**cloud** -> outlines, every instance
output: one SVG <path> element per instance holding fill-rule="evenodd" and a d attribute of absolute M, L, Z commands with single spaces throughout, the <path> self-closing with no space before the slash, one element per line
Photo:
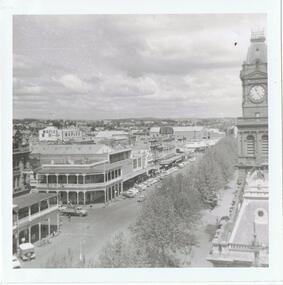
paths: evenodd
<path fill-rule="evenodd" d="M 72 91 L 79 92 L 77 93 L 82 93 L 90 91 L 92 89 L 92 85 L 82 80 L 77 76 L 73 74 L 67 74 L 65 75 L 64 75 L 58 79 L 54 78 L 51 78 L 56 82 L 57 82 L 61 84 L 66 88 Z"/>
<path fill-rule="evenodd" d="M 92 15 L 60 16 L 14 16 L 13 36 L 14 62 L 13 67 L 14 117 L 26 117 L 33 113 L 35 104 L 31 104 L 31 100 L 42 103 L 42 113 L 35 112 L 37 116 L 45 117 L 52 113 L 54 117 L 97 119 L 106 118 L 154 116 L 166 117 L 183 116 L 239 116 L 241 111 L 241 85 L 239 73 L 248 48 L 251 29 L 258 26 L 265 26 L 265 15 L 255 14 L 249 15 L 245 14 L 225 15 L 210 14 L 197 15 Z M 238 45 L 234 46 L 236 40 Z"/>

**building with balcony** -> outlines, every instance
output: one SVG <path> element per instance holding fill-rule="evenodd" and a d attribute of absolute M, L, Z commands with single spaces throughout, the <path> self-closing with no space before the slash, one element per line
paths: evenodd
<path fill-rule="evenodd" d="M 59 218 L 58 207 L 57 194 L 50 194 L 32 193 L 13 198 L 13 254 L 17 252 L 18 245 L 25 242 L 35 243 L 51 235 L 55 235 L 59 230 Z"/>
<path fill-rule="evenodd" d="M 62 203 L 83 204 L 88 204 L 101 202 L 106 203 L 117 197 L 130 185 L 129 181 L 134 181 L 143 175 L 146 175 L 148 170 L 146 159 L 146 155 L 142 152 L 138 152 L 132 153 L 132 149 L 128 148 L 114 148 L 104 145 L 48 145 L 44 148 L 41 148 L 40 158 L 41 166 L 37 173 L 37 191 L 41 193 L 57 193 Z"/>

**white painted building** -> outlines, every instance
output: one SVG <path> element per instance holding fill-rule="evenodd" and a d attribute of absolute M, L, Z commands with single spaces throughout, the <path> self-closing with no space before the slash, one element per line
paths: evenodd
<path fill-rule="evenodd" d="M 42 141 L 50 142 L 61 141 L 65 141 L 76 140 L 74 141 L 82 140 L 82 132 L 80 129 L 73 127 L 68 128 L 60 129 L 54 126 L 49 126 L 44 129 L 40 130 L 39 131 L 39 141 L 44 142 Z"/>
<path fill-rule="evenodd" d="M 62 140 L 62 132 L 57 127 L 53 126 L 49 126 L 41 130 L 39 130 L 39 141 L 57 141 Z"/>

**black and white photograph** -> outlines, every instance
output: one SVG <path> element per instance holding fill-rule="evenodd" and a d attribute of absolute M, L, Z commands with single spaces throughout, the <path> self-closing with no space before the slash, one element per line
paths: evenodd
<path fill-rule="evenodd" d="M 11 197 L 9 243 L 4 245 L 11 251 L 9 264 L 14 273 L 49 269 L 175 269 L 228 268 L 271 269 L 270 248 L 273 241 L 270 234 L 270 215 L 272 188 L 270 183 L 273 159 L 269 136 L 273 134 L 273 144 L 282 143 L 279 132 L 275 139 L 270 109 L 275 96 L 281 97 L 270 88 L 269 64 L 272 34 L 268 28 L 268 13 L 222 13 L 185 13 L 122 13 L 50 14 L 18 13 L 11 16 L 12 47 L 11 86 L 11 166 L 10 189 L 3 189 Z"/>

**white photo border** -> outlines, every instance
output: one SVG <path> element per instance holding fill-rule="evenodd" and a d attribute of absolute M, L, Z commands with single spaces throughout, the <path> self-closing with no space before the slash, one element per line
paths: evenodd
<path fill-rule="evenodd" d="M 170 1 L 154 0 L 79 0 L 30 0 L 22 1 L 18 0 L 12 1 L 0 1 L 0 18 L 1 40 L 0 60 L 1 88 L 1 184 L 1 211 L 2 283 L 43 283 L 54 282 L 59 283 L 63 282 L 72 283 L 115 283 L 160 282 L 164 283 L 203 282 L 266 282 L 283 280 L 282 273 L 282 199 L 282 125 L 281 82 L 281 5 L 280 0 L 235 0 L 231 1 L 219 0 L 181 0 Z M 269 166 L 269 180 L 270 198 L 269 202 L 270 248 L 270 264 L 268 268 L 179 268 L 121 269 L 101 269 L 97 268 L 79 269 L 21 269 L 13 270 L 11 262 L 12 250 L 12 178 L 12 120 L 13 116 L 12 109 L 12 19 L 13 15 L 39 15 L 56 14 L 60 15 L 73 14 L 190 14 L 193 13 L 267 13 L 268 57 L 269 118 L 270 157 Z"/>

